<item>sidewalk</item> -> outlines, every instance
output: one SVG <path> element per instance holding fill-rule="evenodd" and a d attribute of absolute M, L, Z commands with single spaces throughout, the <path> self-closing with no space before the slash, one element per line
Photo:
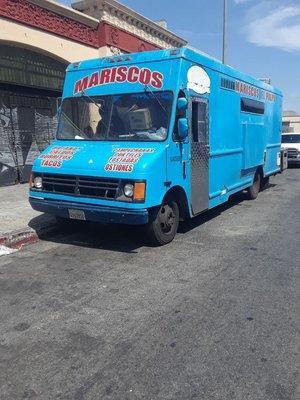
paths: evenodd
<path fill-rule="evenodd" d="M 36 241 L 40 235 L 55 229 L 55 219 L 51 216 L 34 211 L 31 207 L 28 201 L 28 184 L 19 184 L 17 185 L 0 187 L 0 247 L 0 255 L 6 251 L 4 247 L 13 248 L 21 248 L 24 244 Z"/>

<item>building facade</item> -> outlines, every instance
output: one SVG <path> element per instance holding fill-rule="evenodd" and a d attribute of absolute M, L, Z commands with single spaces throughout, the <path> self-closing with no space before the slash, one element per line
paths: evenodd
<path fill-rule="evenodd" d="M 296 113 L 284 113 L 282 120 L 282 131 L 283 133 L 287 133 L 300 132 L 300 115 Z"/>
<path fill-rule="evenodd" d="M 71 8 L 50 0 L 0 0 L 0 186 L 28 180 L 33 160 L 54 138 L 57 125 L 57 108 L 56 99 L 61 96 L 66 66 L 72 62 L 116 54 L 184 46 L 187 42 L 170 31 L 163 24 L 154 22 L 113 0 L 86 0 L 73 3 Z"/>

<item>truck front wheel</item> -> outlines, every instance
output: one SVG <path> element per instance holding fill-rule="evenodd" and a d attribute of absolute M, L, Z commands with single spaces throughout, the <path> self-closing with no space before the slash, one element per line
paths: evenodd
<path fill-rule="evenodd" d="M 147 233 L 150 240 L 153 244 L 158 245 L 165 245 L 173 240 L 177 232 L 179 221 L 179 210 L 178 206 L 176 202 L 172 200 L 168 200 L 162 204 L 157 211 L 155 217 L 152 221 L 148 223 L 147 228 Z"/>
<path fill-rule="evenodd" d="M 260 190 L 261 186 L 261 174 L 259 170 L 257 170 L 255 174 L 253 182 L 251 186 L 247 189 L 247 193 L 248 199 L 252 200 L 256 199 Z"/>

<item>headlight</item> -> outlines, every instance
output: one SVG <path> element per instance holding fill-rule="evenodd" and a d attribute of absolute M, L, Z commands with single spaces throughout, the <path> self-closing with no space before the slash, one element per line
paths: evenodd
<path fill-rule="evenodd" d="M 146 182 L 142 181 L 136 182 L 127 182 L 129 181 L 121 182 L 117 190 L 116 197 L 114 198 L 118 201 L 133 202 L 141 202 L 145 201 L 145 196 Z"/>
<path fill-rule="evenodd" d="M 134 192 L 134 188 L 133 184 L 132 184 L 129 183 L 125 185 L 123 191 L 124 189 L 124 193 L 126 197 L 132 197 Z"/>
<path fill-rule="evenodd" d="M 34 178 L 33 183 L 33 187 L 35 187 L 37 189 L 42 189 L 42 178 L 38 176 Z"/>

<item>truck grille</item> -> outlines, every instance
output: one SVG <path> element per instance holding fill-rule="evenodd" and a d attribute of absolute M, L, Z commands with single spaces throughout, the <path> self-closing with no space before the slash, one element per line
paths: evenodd
<path fill-rule="evenodd" d="M 287 151 L 289 160 L 291 158 L 297 158 L 298 150 L 294 148 L 288 148 Z"/>
<path fill-rule="evenodd" d="M 43 191 L 54 193 L 66 194 L 78 196 L 91 197 L 109 199 L 115 199 L 117 194 L 117 190 L 119 186 L 119 179 L 110 179 L 93 177 L 77 176 L 73 175 L 57 174 L 42 174 L 43 184 Z"/>

